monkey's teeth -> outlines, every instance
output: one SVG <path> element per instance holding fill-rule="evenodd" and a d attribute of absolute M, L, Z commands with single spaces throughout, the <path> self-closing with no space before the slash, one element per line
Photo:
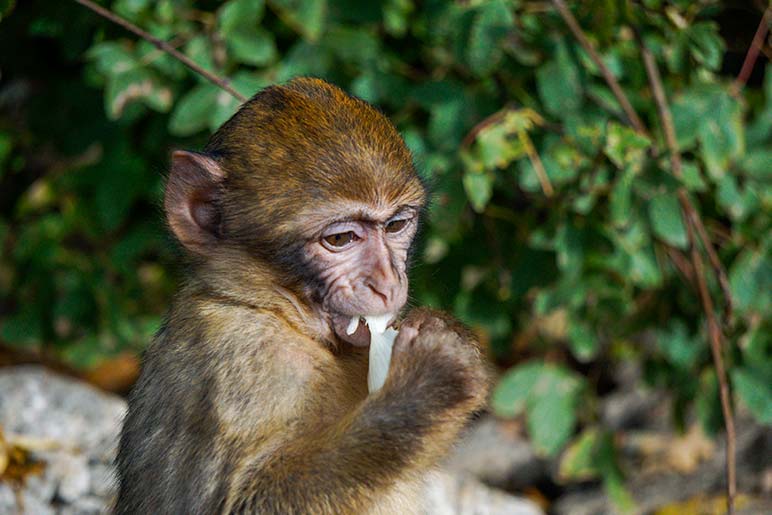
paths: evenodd
<path fill-rule="evenodd" d="M 359 325 L 360 320 L 361 316 L 355 316 L 354 318 L 353 316 L 347 327 L 346 332 L 347 335 L 352 335 L 357 329 Z"/>
<path fill-rule="evenodd" d="M 375 315 L 365 316 L 364 318 L 368 326 L 371 330 L 371 333 L 374 332 L 381 334 L 384 333 L 389 323 L 393 317 L 393 314 L 386 314 L 384 315 Z"/>

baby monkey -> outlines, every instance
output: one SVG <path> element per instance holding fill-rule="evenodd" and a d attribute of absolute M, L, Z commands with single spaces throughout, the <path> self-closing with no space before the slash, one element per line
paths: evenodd
<path fill-rule="evenodd" d="M 369 328 L 363 323 L 349 328 L 352 318 L 400 313 L 407 300 L 407 262 L 427 195 L 409 152 L 393 125 L 372 106 L 319 79 L 302 78 L 261 90 L 213 135 L 202 153 L 175 151 L 163 201 L 169 227 L 186 252 L 188 276 L 143 361 L 142 373 L 131 394 L 117 459 L 119 490 L 115 511 L 120 514 L 170 513 L 393 514 L 421 513 L 423 479 L 454 441 L 471 414 L 483 406 L 488 392 L 488 375 L 472 334 L 448 315 L 419 307 L 402 317 L 384 387 L 369 395 L 367 387 Z"/>

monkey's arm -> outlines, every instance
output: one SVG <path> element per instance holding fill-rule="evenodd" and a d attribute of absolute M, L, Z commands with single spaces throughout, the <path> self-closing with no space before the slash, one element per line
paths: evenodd
<path fill-rule="evenodd" d="M 477 351 L 454 330 L 435 319 L 424 335 L 403 327 L 405 337 L 395 343 L 395 355 L 386 384 L 378 394 L 370 396 L 340 421 L 325 429 L 299 424 L 307 431 L 301 437 L 268 444 L 235 478 L 227 503 L 230 512 L 291 513 L 352 513 L 365 511 L 392 486 L 431 466 L 443 455 L 473 411 L 479 408 L 487 391 L 487 380 Z M 425 310 L 423 316 L 431 316 Z"/>

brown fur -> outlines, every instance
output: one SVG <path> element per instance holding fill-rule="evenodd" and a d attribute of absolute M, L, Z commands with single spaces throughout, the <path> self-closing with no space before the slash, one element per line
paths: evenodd
<path fill-rule="evenodd" d="M 189 251 L 190 276 L 176 298 L 165 323 L 144 357 L 142 374 L 131 395 L 118 455 L 119 494 L 116 513 L 420 513 L 422 478 L 452 443 L 470 414 L 483 404 L 488 385 L 482 361 L 469 333 L 446 315 L 422 309 L 413 311 L 403 320 L 387 382 L 379 393 L 367 396 L 367 349 L 343 344 L 333 334 L 314 300 L 317 285 L 313 265 L 303 258 L 302 245 L 341 209 L 387 210 L 400 205 L 422 206 L 426 197 L 408 152 L 393 126 L 372 107 L 317 79 L 297 79 L 286 85 L 268 88 L 254 97 L 212 137 L 204 155 L 177 154 L 167 188 L 166 208 L 172 230 Z"/>

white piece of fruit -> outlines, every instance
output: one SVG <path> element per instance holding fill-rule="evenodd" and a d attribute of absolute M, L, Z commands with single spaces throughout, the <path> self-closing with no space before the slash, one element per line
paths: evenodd
<path fill-rule="evenodd" d="M 363 317 L 370 331 L 370 339 L 368 377 L 368 392 L 373 393 L 379 390 L 385 382 L 387 376 L 390 363 L 393 344 L 398 332 L 394 329 L 386 326 L 393 317 L 393 313 L 383 315 L 357 316 L 352 318 L 346 330 L 347 334 L 353 334 L 357 329 L 361 318 Z"/>

